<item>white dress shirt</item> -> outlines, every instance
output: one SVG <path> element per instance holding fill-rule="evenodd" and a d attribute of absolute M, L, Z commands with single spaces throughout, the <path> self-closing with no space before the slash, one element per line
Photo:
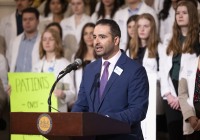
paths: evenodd
<path fill-rule="evenodd" d="M 102 78 L 103 71 L 105 67 L 104 65 L 103 65 L 105 61 L 111 62 L 110 63 L 110 64 L 108 68 L 109 75 L 108 78 L 109 79 L 112 73 L 117 62 L 121 55 L 122 54 L 120 50 L 119 49 L 118 53 L 108 60 L 106 60 L 102 58 L 102 65 L 101 72 L 101 76 Z"/>

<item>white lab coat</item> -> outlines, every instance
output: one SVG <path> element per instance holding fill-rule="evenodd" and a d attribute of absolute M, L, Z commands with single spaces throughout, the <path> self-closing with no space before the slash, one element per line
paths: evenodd
<path fill-rule="evenodd" d="M 173 55 L 172 53 L 169 55 L 166 54 L 166 50 L 172 37 L 172 34 L 167 34 L 165 36 L 162 49 L 161 48 L 159 52 L 160 60 L 160 64 L 159 68 L 160 72 L 161 86 L 161 97 L 162 95 L 163 99 L 167 99 L 166 98 L 164 95 L 167 93 L 171 93 L 173 96 L 177 97 L 177 95 L 170 76 L 170 71 L 172 67 L 172 61 Z M 182 54 L 181 58 L 180 69 L 179 75 L 179 79 L 180 81 L 181 74 L 183 67 L 184 62 L 188 60 L 192 55 L 185 53 L 186 54 Z"/>
<path fill-rule="evenodd" d="M 164 40 L 165 35 L 169 33 L 172 33 L 173 31 L 173 26 L 175 19 L 175 11 L 173 7 L 171 5 L 171 8 L 170 8 L 168 17 L 164 20 L 160 20 L 160 31 L 159 29 L 160 33 L 159 32 L 161 41 L 162 43 Z"/>
<path fill-rule="evenodd" d="M 16 16 L 16 11 L 14 12 L 13 13 L 2 18 L 0 22 L 0 34 L 5 38 L 6 46 L 6 59 L 7 57 L 9 64 L 11 60 L 10 59 L 10 54 L 9 56 L 10 50 L 11 44 L 10 46 L 11 40 L 12 42 L 17 35 L 17 29 L 16 18 L 15 14 Z"/>
<path fill-rule="evenodd" d="M 102 19 L 101 15 L 98 19 L 98 15 L 97 12 L 94 12 L 91 17 L 91 21 L 94 23 L 95 23 L 99 20 Z M 111 19 L 110 15 L 106 15 L 105 18 L 106 19 Z"/>
<path fill-rule="evenodd" d="M 74 72 L 74 82 L 76 89 L 76 90 L 77 96 L 80 88 L 80 85 L 82 80 L 83 70 L 82 66 L 81 68 L 80 68 L 75 71 Z"/>
<path fill-rule="evenodd" d="M 185 61 L 184 60 L 183 68 L 180 79 L 182 79 L 186 80 L 186 85 L 184 84 L 180 86 L 182 87 L 179 87 L 184 89 L 179 89 L 179 100 L 181 108 L 181 109 L 183 116 L 183 133 L 187 135 L 190 134 L 192 134 L 194 131 L 194 129 L 193 129 L 188 121 L 186 121 L 189 117 L 194 116 L 196 116 L 193 100 L 194 98 L 195 84 L 196 74 L 198 67 L 199 57 L 196 56 L 196 54 L 192 54 L 190 58 Z M 189 90 L 186 90 L 187 89 Z"/>
<path fill-rule="evenodd" d="M 153 7 L 157 14 L 163 9 L 163 4 L 164 0 L 154 0 L 154 2 Z"/>
<path fill-rule="evenodd" d="M 8 66 L 6 59 L 1 53 L 0 56 L 0 79 L 2 82 L 4 89 L 5 90 L 7 88 L 8 82 L 7 78 Z"/>
<path fill-rule="evenodd" d="M 40 16 L 40 21 L 38 25 L 38 31 L 42 34 L 45 29 L 47 25 L 53 22 L 53 15 L 51 14 L 47 17 Z"/>
<path fill-rule="evenodd" d="M 11 58 L 10 68 L 10 72 L 14 72 L 15 71 L 16 63 L 18 55 L 18 53 L 20 45 L 21 40 L 24 35 L 24 33 L 21 34 L 15 38 L 11 45 L 11 52 L 9 57 Z M 34 45 L 32 53 L 32 66 L 34 66 L 39 60 L 39 45 L 41 37 L 42 36 L 38 33 L 35 44 Z"/>
<path fill-rule="evenodd" d="M 149 52 L 147 48 L 146 50 L 143 58 L 143 61 L 142 62 L 145 69 L 147 73 L 148 74 L 152 74 L 152 73 L 157 75 L 157 79 L 159 80 L 159 72 L 157 71 L 158 69 L 158 64 L 156 58 L 149 58 L 148 55 Z M 130 53 L 128 49 L 126 52 L 127 56 L 131 57 L 130 56 Z M 158 49 L 163 46 L 159 43 L 158 45 Z"/>
<path fill-rule="evenodd" d="M 70 17 L 63 20 L 60 24 L 63 30 L 63 39 L 64 39 L 66 35 L 70 34 L 75 36 L 77 43 L 79 43 L 81 38 L 81 33 L 83 26 L 87 23 L 91 21 L 90 17 L 88 15 L 84 14 L 83 14 L 79 25 L 76 28 L 75 19 L 75 15 L 70 16 Z"/>
<path fill-rule="evenodd" d="M 73 76 L 74 83 L 75 85 L 76 93 L 78 96 L 79 88 L 80 90 L 80 86 L 82 79 L 83 71 L 83 67 L 80 67 L 80 68 L 74 71 L 73 72 Z M 74 62 L 75 58 L 75 54 L 73 54 L 72 57 L 71 62 Z M 93 60 L 92 61 L 92 62 L 96 60 L 95 59 Z"/>
<path fill-rule="evenodd" d="M 149 51 L 150 50 L 146 49 L 143 59 L 143 61 L 142 62 L 145 69 L 147 73 L 147 76 L 150 78 L 155 75 L 155 77 L 158 83 L 160 83 L 160 71 L 158 71 L 158 67 L 159 65 L 157 64 L 161 62 L 157 62 L 157 59 L 155 58 L 149 58 L 148 55 Z M 152 95 L 157 97 L 155 97 L 156 101 L 156 113 L 159 114 L 163 114 L 164 111 L 162 102 L 161 97 L 160 88 L 157 83 L 156 88 L 156 93 L 155 93 Z M 162 48 L 162 44 L 160 42 L 158 45 L 158 50 L 159 52 Z M 130 56 L 130 54 L 128 49 L 126 52 L 127 56 L 131 57 Z M 151 107 L 154 103 L 152 103 L 151 100 L 149 103 Z M 153 87 L 156 85 L 152 85 L 154 84 L 149 83 L 151 88 L 151 86 Z M 159 57 L 161 57 L 160 55 Z"/>
<path fill-rule="evenodd" d="M 66 95 L 64 99 L 58 99 L 58 110 L 62 112 L 67 112 L 68 110 L 68 103 L 74 101 L 76 96 L 75 91 L 72 75 L 68 73 L 61 79 L 60 80 L 58 84 L 62 83 L 64 88 L 64 94 Z M 55 64 L 53 74 L 54 72 L 55 77 L 55 79 L 58 75 L 64 68 L 70 64 L 65 58 L 61 58 L 59 59 L 55 59 Z M 38 62 L 33 66 L 32 71 L 35 72 L 42 72 L 42 71 L 44 64 L 45 58 L 42 59 L 38 61 L 40 62 Z M 43 71 L 46 72 L 48 71 Z"/>
<path fill-rule="evenodd" d="M 53 18 L 53 14 L 49 14 L 48 17 L 46 17 L 40 16 L 40 23 L 39 21 L 38 29 L 40 33 L 44 33 L 43 32 L 48 24 L 52 23 L 53 21 L 54 23 Z"/>

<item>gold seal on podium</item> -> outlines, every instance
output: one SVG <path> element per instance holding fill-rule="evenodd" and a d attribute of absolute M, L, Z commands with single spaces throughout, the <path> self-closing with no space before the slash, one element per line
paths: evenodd
<path fill-rule="evenodd" d="M 41 114 L 38 119 L 37 121 L 37 125 L 38 129 L 40 132 L 40 133 L 45 134 L 49 133 L 51 131 L 52 127 L 52 121 L 51 117 L 47 114 Z"/>

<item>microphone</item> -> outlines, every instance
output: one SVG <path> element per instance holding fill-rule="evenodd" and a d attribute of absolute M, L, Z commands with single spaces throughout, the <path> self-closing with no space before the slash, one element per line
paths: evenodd
<path fill-rule="evenodd" d="M 63 70 L 58 74 L 68 73 L 72 71 L 73 70 L 77 70 L 77 69 L 81 64 L 82 66 L 82 60 L 78 58 L 73 62 L 75 63 L 70 64 Z"/>

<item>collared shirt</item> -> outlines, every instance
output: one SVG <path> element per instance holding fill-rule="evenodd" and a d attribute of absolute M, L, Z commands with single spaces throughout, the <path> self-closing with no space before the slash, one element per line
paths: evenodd
<path fill-rule="evenodd" d="M 38 33 L 36 33 L 33 37 L 29 39 L 27 38 L 26 38 L 25 34 L 23 35 L 21 40 L 20 45 L 18 52 L 18 54 L 16 63 L 15 72 L 31 72 L 32 68 L 32 53 L 34 46 L 35 43 L 37 38 Z"/>
<path fill-rule="evenodd" d="M 101 76 L 102 78 L 103 71 L 105 66 L 103 65 L 105 61 L 111 62 L 110 63 L 110 64 L 108 68 L 109 74 L 108 79 L 109 79 L 112 73 L 117 62 L 121 55 L 122 54 L 120 50 L 119 50 L 117 54 L 108 60 L 106 60 L 102 58 L 102 65 L 101 72 Z"/>
<path fill-rule="evenodd" d="M 139 11 L 139 10 L 141 7 L 143 3 L 142 1 L 141 3 L 139 3 L 136 9 L 129 9 L 131 8 L 128 9 L 129 15 L 129 16 L 136 15 Z"/>
<path fill-rule="evenodd" d="M 17 26 L 16 24 L 17 28 L 17 35 L 21 34 L 23 31 L 22 18 L 22 14 L 20 15 L 17 10 L 16 13 L 16 22 Z"/>

